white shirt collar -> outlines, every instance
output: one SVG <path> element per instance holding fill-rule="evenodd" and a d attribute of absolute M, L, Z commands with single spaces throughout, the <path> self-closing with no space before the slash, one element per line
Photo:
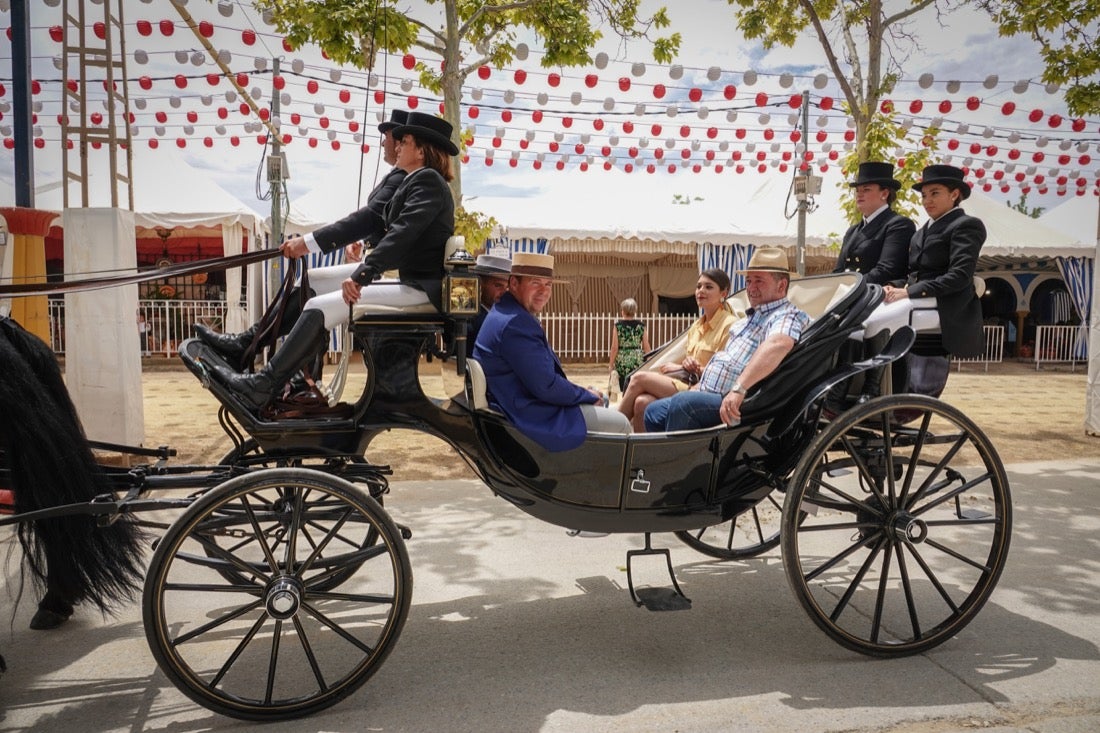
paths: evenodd
<path fill-rule="evenodd" d="M 882 206 L 873 212 L 868 216 L 864 218 L 864 223 L 870 223 L 873 219 L 879 215 L 885 210 L 889 208 L 889 204 L 883 204 Z"/>

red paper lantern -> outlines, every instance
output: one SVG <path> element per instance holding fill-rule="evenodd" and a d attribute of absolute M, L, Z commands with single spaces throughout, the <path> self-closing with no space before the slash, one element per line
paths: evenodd
<path fill-rule="evenodd" d="M 63 28 L 59 25 L 54 25 L 49 28 L 49 37 L 55 42 L 61 42 L 63 39 Z M 148 25 L 147 20 L 146 23 Z"/>
<path fill-rule="evenodd" d="M 540 110 L 534 110 L 532 114 L 532 118 L 533 122 L 537 123 L 541 123 L 543 116 L 543 112 Z"/>
<path fill-rule="evenodd" d="M 140 36 L 150 36 L 153 31 L 152 24 L 147 20 L 139 20 L 136 24 L 136 28 Z M 54 26 L 57 28 L 60 30 L 60 26 Z M 53 40 L 60 40 L 58 37 Z M 51 30 L 51 37 L 52 35 L 52 28 Z"/>
<path fill-rule="evenodd" d="M 161 32 L 164 36 L 172 36 L 174 32 L 174 23 L 170 20 L 165 19 L 159 22 L 159 28 Z"/>
<path fill-rule="evenodd" d="M 542 162 L 537 159 L 535 159 L 532 164 L 533 168 L 536 170 L 540 170 L 542 166 Z"/>
<path fill-rule="evenodd" d="M 402 63 L 403 67 L 407 70 L 411 70 L 415 67 L 416 63 L 416 59 L 414 55 L 410 53 L 405 53 L 402 58 Z"/>
<path fill-rule="evenodd" d="M 601 131 L 604 129 L 605 125 L 604 121 L 600 118 L 596 118 L 593 122 L 593 128 L 597 131 Z"/>
<path fill-rule="evenodd" d="M 690 136 L 691 130 L 690 126 L 686 125 L 682 125 L 679 130 L 680 137 L 686 138 Z"/>
<path fill-rule="evenodd" d="M 768 101 L 768 95 L 763 92 L 758 92 L 755 97 L 755 102 L 756 106 L 763 106 L 767 105 Z"/>
<path fill-rule="evenodd" d="M 510 158 L 509 161 L 509 166 L 513 168 L 517 167 L 519 161 L 515 158 Z"/>
<path fill-rule="evenodd" d="M 242 31 L 242 40 L 245 45 L 250 46 L 254 45 L 257 39 L 255 31 L 251 29 L 246 29 Z"/>
<path fill-rule="evenodd" d="M 560 171 L 560 170 L 564 170 L 564 163 L 562 160 L 558 160 L 555 164 L 555 168 Z"/>
<path fill-rule="evenodd" d="M 1044 115 L 1042 111 L 1038 109 L 1030 111 L 1028 118 L 1030 122 L 1036 123 L 1040 121 Z"/>
<path fill-rule="evenodd" d="M 894 110 L 894 103 L 890 100 L 884 100 L 880 102 L 880 111 L 884 114 L 891 114 Z"/>
<path fill-rule="evenodd" d="M 975 142 L 970 145 L 970 150 L 971 154 L 976 155 L 981 151 L 982 147 L 980 143 Z"/>
<path fill-rule="evenodd" d="M 205 38 L 212 38 L 214 31 L 214 25 L 206 20 L 200 22 L 198 27 L 200 35 Z"/>
<path fill-rule="evenodd" d="M 795 94 L 790 97 L 788 103 L 790 108 L 795 109 L 801 108 L 802 104 L 802 98 L 801 94 Z"/>
<path fill-rule="evenodd" d="M 589 88 L 594 88 L 598 84 L 599 80 L 597 74 L 587 74 L 584 79 L 585 85 Z"/>
<path fill-rule="evenodd" d="M 339 100 L 343 103 L 348 103 L 351 98 L 351 92 L 347 89 L 341 89 L 338 94 Z"/>
<path fill-rule="evenodd" d="M 375 104 L 380 105 L 384 103 L 385 99 L 385 93 L 381 90 L 376 90 L 373 96 Z"/>
<path fill-rule="evenodd" d="M 153 84 L 151 77 L 144 75 L 139 78 L 138 82 L 140 87 L 144 90 L 150 90 Z"/>
<path fill-rule="evenodd" d="M 574 148 L 577 155 L 583 155 L 585 151 L 585 147 L 582 143 L 577 143 Z"/>
<path fill-rule="evenodd" d="M 481 65 L 477 70 L 477 74 L 480 79 L 484 80 L 488 80 L 491 75 L 491 71 L 490 67 L 486 65 Z"/>
<path fill-rule="evenodd" d="M 159 141 L 155 138 L 149 138 L 148 144 L 151 149 L 156 149 L 159 145 Z"/>
<path fill-rule="evenodd" d="M 188 111 L 186 116 L 188 121 L 193 124 L 197 123 L 198 119 L 198 113 L 192 110 L 193 111 Z"/>
<path fill-rule="evenodd" d="M 299 125 L 301 121 L 301 117 L 299 113 L 293 111 L 290 116 L 291 123 L 295 125 Z"/>
<path fill-rule="evenodd" d="M 491 141 L 491 145 L 495 148 L 499 148 L 502 143 L 502 139 L 499 137 L 493 137 Z"/>
<path fill-rule="evenodd" d="M 1052 128 L 1057 128 L 1061 126 L 1063 119 L 1060 115 L 1056 114 L 1052 114 L 1048 119 L 1048 126 Z"/>
<path fill-rule="evenodd" d="M 227 119 L 229 114 L 228 109 L 224 107 L 220 107 L 217 111 L 217 116 L 221 119 Z"/>
<path fill-rule="evenodd" d="M 718 135 L 718 131 L 716 127 L 709 127 L 706 132 L 707 137 L 711 139 L 715 139 Z"/>
<path fill-rule="evenodd" d="M 90 120 L 93 125 L 98 125 L 102 123 L 103 117 L 101 113 L 97 112 L 93 112 L 90 116 Z"/>
<path fill-rule="evenodd" d="M 696 87 L 694 87 L 689 90 L 688 96 L 690 101 L 697 103 L 702 100 L 702 90 Z"/>
<path fill-rule="evenodd" d="M 1075 118 L 1072 123 L 1072 130 L 1075 132 L 1082 132 L 1086 126 L 1086 121 L 1082 118 Z"/>
<path fill-rule="evenodd" d="M 998 151 L 997 146 L 991 144 L 986 148 L 986 152 L 987 156 L 992 157 L 996 155 Z"/>
<path fill-rule="evenodd" d="M 723 166 L 719 165 L 718 165 L 714 167 L 714 169 L 716 174 L 720 174 L 724 170 Z"/>
<path fill-rule="evenodd" d="M 1088 165 L 1091 161 L 1091 157 L 1087 154 L 1083 154 L 1078 160 L 1080 165 Z"/>
<path fill-rule="evenodd" d="M 603 164 L 603 169 L 606 171 L 610 171 L 613 167 L 611 162 L 606 160 Z"/>
<path fill-rule="evenodd" d="M 559 144 L 555 141 L 550 141 L 549 146 L 548 144 L 549 151 L 554 153 L 558 152 L 559 148 Z"/>
<path fill-rule="evenodd" d="M 633 132 L 634 128 L 634 123 L 629 120 L 623 122 L 622 129 L 624 133 L 629 134 Z"/>
<path fill-rule="evenodd" d="M 330 124 L 330 120 L 325 116 L 321 116 L 319 119 L 319 124 L 322 129 L 327 129 Z"/>
<path fill-rule="evenodd" d="M 285 52 L 290 53 L 294 52 L 294 48 L 289 39 L 284 37 L 281 44 Z"/>
<path fill-rule="evenodd" d="M 235 78 L 238 85 L 243 88 L 247 86 L 249 82 L 249 76 L 243 72 L 238 72 Z"/>
<path fill-rule="evenodd" d="M 732 100 L 736 95 L 736 87 L 733 85 L 726 85 L 723 90 L 723 96 L 728 100 Z"/>
<path fill-rule="evenodd" d="M 562 123 L 563 127 L 567 128 L 571 128 L 573 121 L 573 118 L 567 116 L 562 118 Z"/>
<path fill-rule="evenodd" d="M 820 103 L 821 109 L 827 111 L 831 110 L 834 104 L 833 98 L 829 97 L 823 97 Z"/>
<path fill-rule="evenodd" d="M 948 100 L 943 100 L 938 106 L 939 111 L 943 114 L 946 114 L 950 112 L 952 108 L 952 103 Z"/>
<path fill-rule="evenodd" d="M 917 114 L 921 111 L 923 107 L 923 102 L 918 99 L 912 101 L 909 106 L 909 110 L 911 114 Z"/>
<path fill-rule="evenodd" d="M 242 102 L 239 106 L 239 111 L 242 116 L 247 116 L 251 113 L 251 109 L 247 103 Z"/>
<path fill-rule="evenodd" d="M 186 139 L 184 138 L 178 138 L 177 137 L 176 142 L 178 148 L 185 148 L 186 146 Z"/>
<path fill-rule="evenodd" d="M 746 135 L 746 130 L 743 128 L 738 128 L 735 132 L 735 136 L 739 139 L 744 139 Z"/>
<path fill-rule="evenodd" d="M 854 141 L 855 135 L 855 131 L 850 129 L 845 131 L 844 138 L 846 142 L 850 142 Z"/>
<path fill-rule="evenodd" d="M 639 154 L 639 149 L 633 146 L 628 149 L 628 153 L 631 158 L 637 158 Z"/>
<path fill-rule="evenodd" d="M 1021 154 L 1018 149 L 1010 149 L 1007 155 L 1010 160 L 1015 160 L 1019 159 Z"/>
<path fill-rule="evenodd" d="M 659 147 L 653 150 L 654 159 L 655 158 L 659 160 L 663 159 L 664 155 L 664 149 Z"/>
<path fill-rule="evenodd" d="M 691 156 L 691 150 L 686 148 L 681 150 L 681 158 L 685 160 L 689 159 Z"/>
<path fill-rule="evenodd" d="M 770 128 L 766 128 L 763 132 L 764 139 L 769 141 L 774 138 L 774 131 Z"/>
<path fill-rule="evenodd" d="M 667 90 L 663 84 L 657 83 L 659 84 L 654 85 L 652 92 L 654 97 L 657 99 L 662 99 L 665 95 Z"/>
<path fill-rule="evenodd" d="M 206 80 L 210 86 L 216 86 L 220 81 L 221 76 L 217 74 L 213 73 L 208 73 L 206 76 Z"/>
<path fill-rule="evenodd" d="M 528 149 L 529 145 L 529 141 L 524 138 L 519 141 L 520 148 L 525 150 Z"/>
<path fill-rule="evenodd" d="M 968 110 L 973 111 L 979 109 L 980 105 L 980 100 L 974 96 L 970 96 L 966 102 L 966 106 Z"/>
<path fill-rule="evenodd" d="M 653 136 L 657 136 L 661 135 L 663 127 L 659 124 L 653 124 L 651 127 L 651 133 Z"/>
<path fill-rule="evenodd" d="M 709 161 L 713 161 L 715 158 L 715 150 L 707 150 L 704 157 Z"/>
<path fill-rule="evenodd" d="M 235 147 L 239 146 L 240 140 L 238 136 L 232 136 L 231 135 L 230 140 L 231 145 Z"/>
<path fill-rule="evenodd" d="M 308 93 L 312 94 L 316 94 L 319 90 L 319 85 L 317 81 L 312 79 L 307 82 L 306 87 Z"/>
<path fill-rule="evenodd" d="M 757 151 L 756 156 L 757 161 L 762 161 L 766 160 L 767 155 L 764 151 L 760 150 L 762 151 Z"/>
<path fill-rule="evenodd" d="M 827 133 L 823 130 L 819 130 L 815 136 L 817 143 L 824 143 L 827 138 Z"/>
<path fill-rule="evenodd" d="M 654 173 L 656 169 L 654 165 L 649 163 L 646 167 L 646 172 L 650 174 Z"/>
<path fill-rule="evenodd" d="M 618 81 L 618 86 L 621 91 L 625 92 L 629 90 L 631 86 L 631 80 L 627 77 L 620 77 Z"/>
<path fill-rule="evenodd" d="M 468 117 L 471 119 L 478 119 L 480 112 L 478 106 L 471 106 L 468 110 Z"/>
<path fill-rule="evenodd" d="M 174 79 L 175 84 L 178 88 L 182 89 L 187 87 L 188 81 L 186 77 L 181 74 L 175 76 Z"/>
<path fill-rule="evenodd" d="M 205 147 L 209 148 L 213 146 L 213 141 L 211 137 L 208 136 L 203 138 L 203 143 Z"/>
<path fill-rule="evenodd" d="M 308 143 L 309 147 L 314 148 L 318 147 L 317 146 L 317 141 L 316 139 L 312 137 L 308 139 Z"/>
<path fill-rule="evenodd" d="M 624 172 L 629 173 L 633 172 L 634 168 L 633 164 L 629 163 L 626 163 L 623 168 Z"/>
<path fill-rule="evenodd" d="M 947 145 L 948 149 L 953 150 L 951 151 L 958 149 L 960 143 L 957 139 L 951 138 L 953 139 L 948 140 Z"/>
<path fill-rule="evenodd" d="M 418 107 L 419 103 L 418 97 L 414 96 L 409 96 L 407 99 L 407 106 L 411 109 L 415 109 Z"/>
<path fill-rule="evenodd" d="M 1006 116 L 1010 116 L 1014 112 L 1016 108 L 1016 104 L 1011 101 L 1007 101 L 1002 105 L 1001 110 L 1002 114 Z"/>
<path fill-rule="evenodd" d="M 358 132 L 360 126 L 358 122 L 354 120 L 348 121 L 348 128 L 350 132 L 354 133 Z"/>
<path fill-rule="evenodd" d="M 526 81 L 527 76 L 527 72 L 522 69 L 517 69 L 514 73 L 514 80 L 516 84 L 521 85 Z"/>
<path fill-rule="evenodd" d="M 548 76 L 547 81 L 550 87 L 558 87 L 561 82 L 561 78 L 559 74 L 555 72 L 551 72 Z"/>
<path fill-rule="evenodd" d="M 1038 163 L 1042 162 L 1045 158 L 1045 154 L 1040 151 L 1036 151 L 1032 157 L 1033 162 Z"/>
<path fill-rule="evenodd" d="M 601 155 L 604 157 L 609 157 L 611 154 L 611 147 L 606 145 L 601 148 Z"/>
<path fill-rule="evenodd" d="M 791 141 L 795 143 L 800 142 L 801 138 L 801 132 L 798 130 L 792 130 L 789 136 Z"/>
<path fill-rule="evenodd" d="M 292 135 L 288 133 L 284 133 L 281 137 L 282 144 L 290 144 L 292 140 Z"/>

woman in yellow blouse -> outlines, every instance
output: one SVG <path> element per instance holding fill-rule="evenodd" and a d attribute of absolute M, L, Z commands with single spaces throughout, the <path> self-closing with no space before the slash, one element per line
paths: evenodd
<path fill-rule="evenodd" d="M 730 280 L 727 274 L 719 268 L 710 268 L 700 274 L 695 291 L 695 297 L 701 311 L 700 318 L 689 328 L 686 344 L 686 355 L 680 363 L 672 362 L 663 364 L 656 370 L 635 372 L 631 377 L 619 403 L 619 410 L 630 419 L 635 432 L 644 432 L 644 409 L 653 401 L 687 389 L 696 382 L 710 358 L 724 347 L 729 335 L 729 330 L 735 319 L 733 312 L 725 302 L 729 294 Z"/>

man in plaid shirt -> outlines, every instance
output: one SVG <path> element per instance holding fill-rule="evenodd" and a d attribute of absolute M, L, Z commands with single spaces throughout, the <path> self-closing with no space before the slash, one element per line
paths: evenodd
<path fill-rule="evenodd" d="M 790 277 L 785 253 L 777 248 L 761 248 L 754 253 L 746 270 L 746 291 L 751 307 L 747 312 L 748 317 L 738 321 L 730 328 L 730 337 L 724 350 L 714 355 L 702 373 L 699 383 L 690 389 L 651 403 L 645 411 L 645 425 L 648 432 L 688 430 L 723 424 L 732 425 L 740 421 L 740 409 L 748 389 L 773 372 L 792 349 L 809 321 L 809 317 L 786 299 Z"/>

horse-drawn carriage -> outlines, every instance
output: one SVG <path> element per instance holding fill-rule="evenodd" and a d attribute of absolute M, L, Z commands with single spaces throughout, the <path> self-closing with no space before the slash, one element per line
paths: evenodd
<path fill-rule="evenodd" d="M 342 416 L 265 421 L 207 374 L 219 357 L 195 339 L 180 346 L 182 360 L 222 402 L 219 419 L 235 447 L 217 466 L 168 466 L 166 451 L 139 469 L 111 469 L 112 491 L 95 502 L 0 519 L 0 523 L 42 520 L 65 512 L 94 515 L 103 522 L 149 510 L 179 507 L 184 511 L 157 540 L 146 574 L 143 608 L 146 637 L 161 668 L 178 688 L 198 703 L 228 716 L 259 720 L 287 718 L 319 711 L 350 695 L 378 669 L 398 639 L 411 603 L 412 575 L 405 543 L 412 532 L 392 522 L 384 507 L 390 470 L 370 446 L 377 434 L 397 428 L 421 431 L 447 442 L 493 493 L 538 519 L 575 530 L 642 535 L 627 559 L 629 593 L 636 603 L 655 609 L 687 608 L 667 548 L 653 548 L 651 533 L 674 533 L 690 547 L 717 558 L 742 561 L 780 546 L 790 588 L 811 619 L 837 643 L 863 654 L 890 657 L 923 652 L 951 638 L 977 615 L 996 584 L 1006 561 L 1011 525 L 1009 486 L 1002 463 L 987 437 L 960 411 L 933 397 L 902 393 L 876 397 L 823 420 L 821 406 L 828 391 L 853 375 L 902 359 L 914 342 L 912 329 L 900 329 L 879 355 L 853 364 L 839 362 L 841 347 L 882 297 L 856 273 L 798 279 L 789 296 L 814 319 L 782 366 L 747 395 L 740 425 L 662 434 L 590 434 L 583 446 L 559 454 L 546 451 L 489 408 L 478 364 L 469 362 L 464 391 L 442 400 L 422 390 L 417 367 L 455 323 L 437 313 L 375 312 L 357 317 L 349 328 L 367 369 L 363 392 Z M 664 557 L 672 588 L 634 588 L 632 562 L 650 554 Z M 643 369 L 674 357 L 683 339 L 660 348 Z M 192 489 L 185 498 L 155 498 L 158 489 Z"/>

